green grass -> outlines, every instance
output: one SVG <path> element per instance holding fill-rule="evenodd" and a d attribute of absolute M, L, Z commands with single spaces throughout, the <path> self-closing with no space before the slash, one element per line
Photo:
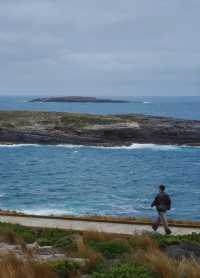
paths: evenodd
<path fill-rule="evenodd" d="M 193 233 L 189 235 L 180 235 L 176 236 L 172 235 L 167 236 L 161 235 L 153 235 L 152 238 L 158 243 L 160 247 L 165 247 L 170 245 L 179 244 L 182 242 L 187 242 L 196 243 L 200 244 L 200 234 L 198 233 Z"/>
<path fill-rule="evenodd" d="M 109 271 L 102 273 L 94 273 L 88 276 L 88 278 L 153 278 L 158 277 L 158 276 L 147 268 L 146 267 L 135 264 L 125 263 L 127 264 L 119 264 L 112 267 Z"/>
<path fill-rule="evenodd" d="M 103 125 L 117 123 L 121 123 L 133 121 L 133 119 L 126 118 L 122 118 L 119 116 L 103 116 L 86 114 L 72 113 L 47 112 L 37 111 L 38 112 L 30 111 L 0 111 L 0 127 L 4 128 L 13 129 L 30 129 L 34 128 L 39 130 L 40 129 L 44 129 L 46 128 L 54 130 L 54 129 L 75 128 L 83 128 L 95 125 Z"/>
<path fill-rule="evenodd" d="M 58 229 L 34 228 L 30 228 L 18 225 L 5 223 L 0 223 L 0 242 L 8 242 L 12 244 L 20 244 L 38 242 L 40 246 L 48 245 L 61 250 L 70 256 L 78 258 L 84 258 L 87 262 L 85 267 L 75 263 L 71 263 L 63 261 L 48 264 L 51 270 L 53 269 L 59 278 L 76 277 L 83 275 L 88 278 L 156 278 L 176 278 L 172 275 L 170 276 L 166 273 L 178 273 L 178 263 L 181 270 L 183 266 L 191 275 L 187 277 L 199 277 L 190 273 L 199 273 L 200 269 L 198 265 L 192 265 L 191 261 L 175 262 L 170 260 L 164 252 L 164 247 L 174 244 L 179 244 L 182 242 L 200 243 L 200 234 L 194 234 L 181 236 L 145 235 L 138 235 L 126 237 L 118 235 L 110 235 L 94 232 L 84 232 L 66 231 Z M 151 271 L 154 270 L 157 274 Z"/>
<path fill-rule="evenodd" d="M 72 247 L 73 243 L 71 236 L 74 233 L 71 231 L 66 231 L 58 229 L 46 229 L 34 228 L 30 228 L 15 224 L 1 223 L 0 224 L 0 234 L 13 233 L 18 237 L 22 239 L 26 243 L 32 243 L 37 241 L 38 242 L 40 246 L 51 245 L 49 246 L 59 247 L 65 249 Z"/>
<path fill-rule="evenodd" d="M 79 275 L 78 274 L 80 270 L 80 265 L 78 263 L 62 261 L 57 261 L 59 262 L 53 262 L 48 264 L 50 267 L 51 268 L 57 273 L 59 277 L 67 278 L 72 276 L 72 274 L 76 277 L 75 275 Z"/>
<path fill-rule="evenodd" d="M 129 252 L 130 248 L 127 243 L 120 240 L 116 240 L 98 241 L 93 241 L 95 240 L 91 241 L 90 240 L 89 244 L 94 250 L 99 252 L 105 257 L 108 259 L 111 259 L 119 257 L 124 254 Z"/>
<path fill-rule="evenodd" d="M 93 125 L 98 125 L 111 124 L 115 122 L 116 120 L 116 119 L 109 117 L 104 116 L 88 115 L 82 115 L 76 114 L 78 115 L 67 115 L 62 117 L 61 119 L 61 123 L 67 126 L 73 126 L 82 128 L 86 126 Z"/>

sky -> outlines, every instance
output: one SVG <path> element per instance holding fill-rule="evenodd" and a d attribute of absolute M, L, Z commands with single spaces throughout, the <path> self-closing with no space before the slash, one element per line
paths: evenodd
<path fill-rule="evenodd" d="M 199 34 L 200 18 L 199 14 L 200 8 L 200 0 L 16 0 L 0 0 L 0 95 L 97 95 L 104 96 L 111 95 L 115 96 L 160 95 L 195 95 L 200 96 L 200 38 Z"/>

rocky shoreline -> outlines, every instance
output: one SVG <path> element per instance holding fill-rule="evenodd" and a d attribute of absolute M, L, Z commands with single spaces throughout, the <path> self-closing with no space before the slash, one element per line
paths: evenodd
<path fill-rule="evenodd" d="M 134 143 L 149 144 L 177 145 L 200 146 L 200 121 L 185 120 L 161 117 L 148 116 L 136 114 L 126 115 L 115 115 L 103 116 L 87 114 L 71 113 L 41 112 L 25 111 L 0 111 L 0 144 L 70 144 L 90 146 L 128 146 Z"/>

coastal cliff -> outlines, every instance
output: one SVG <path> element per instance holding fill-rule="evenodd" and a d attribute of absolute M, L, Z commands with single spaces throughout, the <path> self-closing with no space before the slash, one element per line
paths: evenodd
<path fill-rule="evenodd" d="M 144 143 L 182 145 L 200 146 L 200 121 L 184 120 L 170 118 L 147 116 L 138 114 L 105 116 L 87 114 L 71 113 L 43 112 L 23 111 L 0 111 L 0 144 L 13 144 L 27 143 L 38 144 L 73 144 L 90 146 L 115 146 L 130 145 L 133 143 Z"/>

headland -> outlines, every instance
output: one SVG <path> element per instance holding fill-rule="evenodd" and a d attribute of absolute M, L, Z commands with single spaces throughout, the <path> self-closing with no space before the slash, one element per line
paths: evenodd
<path fill-rule="evenodd" d="M 100 115 L 73 113 L 47 112 L 32 111 L 0 111 L 0 144 L 7 144 L 69 144 L 89 146 L 128 146 L 134 143 L 147 144 L 177 145 L 200 146 L 200 121 L 175 119 L 174 118 L 158 117 L 135 114 L 119 115 Z"/>

